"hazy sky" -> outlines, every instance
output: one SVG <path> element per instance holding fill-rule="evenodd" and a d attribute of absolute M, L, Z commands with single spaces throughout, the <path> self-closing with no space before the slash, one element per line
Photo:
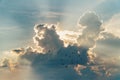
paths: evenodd
<path fill-rule="evenodd" d="M 120 0 L 0 0 L 0 79 L 4 77 L 4 80 L 50 80 L 89 80 L 89 79 L 96 80 L 120 80 Z M 57 24 L 57 29 L 56 27 Z"/>
<path fill-rule="evenodd" d="M 120 1 L 118 0 L 74 0 L 76 1 L 70 0 L 10 0 L 12 1 L 6 0 L 0 0 L 0 41 L 1 39 L 0 47 L 0 51 L 6 50 L 20 46 L 23 46 L 23 44 L 26 44 L 26 41 L 29 41 L 33 35 L 33 30 L 32 30 L 34 25 L 40 23 L 55 23 L 55 24 L 59 23 L 60 27 L 61 27 L 64 29 L 72 29 L 72 30 L 76 27 L 78 19 L 79 19 L 80 15 L 87 11 L 96 11 L 97 14 L 100 15 L 101 20 L 107 21 L 109 19 L 114 15 L 120 12 L 120 4 L 119 6 Z"/>

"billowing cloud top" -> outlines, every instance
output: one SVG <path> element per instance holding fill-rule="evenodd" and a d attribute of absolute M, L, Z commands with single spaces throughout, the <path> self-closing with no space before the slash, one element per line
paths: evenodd
<path fill-rule="evenodd" d="M 102 23 L 98 16 L 94 13 L 93 12 L 90 12 L 86 13 L 82 16 L 81 17 L 79 23 L 81 26 L 85 27 L 85 28 L 82 33 L 82 36 L 79 37 L 78 40 L 80 44 L 81 45 L 87 47 L 93 47 L 95 45 L 95 41 L 97 38 L 100 32 L 102 31 L 101 26 Z"/>
<path fill-rule="evenodd" d="M 38 46 L 42 48 L 44 48 L 42 49 L 46 52 L 51 51 L 55 51 L 62 47 L 63 47 L 63 40 L 62 42 L 59 38 L 59 36 L 56 32 L 55 27 L 54 25 L 50 25 L 50 26 L 46 24 L 39 24 L 41 25 L 37 25 L 34 27 L 35 33 L 36 31 L 36 36 L 33 38 L 35 43 L 37 43 Z"/>

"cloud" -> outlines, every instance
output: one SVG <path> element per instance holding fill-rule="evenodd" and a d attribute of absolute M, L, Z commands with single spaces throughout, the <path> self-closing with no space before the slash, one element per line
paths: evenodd
<path fill-rule="evenodd" d="M 9 60 L 5 58 L 1 60 L 0 63 L 1 63 L 0 66 L 3 67 L 8 67 L 9 64 L 8 63 Z"/>
<path fill-rule="evenodd" d="M 82 34 L 81 31 L 75 31 L 63 30 L 59 30 L 58 28 L 57 32 L 60 37 L 61 41 L 62 39 L 64 43 L 64 46 L 72 45 L 77 44 L 77 40 L 80 35 Z"/>
<path fill-rule="evenodd" d="M 103 25 L 103 26 L 107 32 L 112 33 L 114 36 L 119 37 L 120 37 L 119 33 L 120 35 L 120 25 L 119 27 L 120 23 L 119 24 L 120 20 L 120 17 L 119 19 L 120 15 L 120 14 L 114 14 L 116 15 L 112 16 L 113 17 L 104 24 Z"/>
<path fill-rule="evenodd" d="M 115 35 L 107 32 L 103 32 L 100 34 L 102 38 L 98 40 L 97 39 L 95 51 L 98 55 L 99 53 L 99 57 L 100 55 L 104 55 L 104 57 L 110 57 L 108 58 L 113 57 L 119 56 L 120 49 L 119 51 L 120 43 L 120 38 L 115 36 L 113 36 Z M 107 53 L 109 54 L 105 54 L 105 52 Z"/>
<path fill-rule="evenodd" d="M 102 31 L 101 27 L 102 23 L 98 16 L 93 12 L 89 12 L 87 13 L 86 13 L 82 16 L 81 17 L 79 23 L 79 25 L 83 27 L 84 28 L 82 32 L 82 34 L 83 35 L 79 36 L 78 41 L 80 45 L 84 46 L 89 48 L 94 46 L 97 38 L 98 37 L 100 32 Z"/>
<path fill-rule="evenodd" d="M 37 43 L 38 46 L 42 48 L 44 48 L 42 49 L 46 52 L 51 51 L 56 51 L 60 48 L 64 46 L 63 43 L 63 41 L 59 39 L 59 35 L 56 33 L 55 26 L 54 25 L 48 26 L 50 25 L 41 24 L 40 25 L 36 25 L 34 29 L 36 33 L 36 36 L 33 38 L 35 43 Z"/>
<path fill-rule="evenodd" d="M 104 0 L 104 1 L 95 7 L 95 11 L 100 14 L 103 20 L 108 20 L 114 15 L 117 13 L 119 13 L 120 11 L 119 9 L 120 5 L 119 6 L 120 1 L 118 0 Z M 114 6 L 111 6 L 112 5 Z"/>
<path fill-rule="evenodd" d="M 107 78 L 102 80 L 107 80 L 111 79 L 114 80 L 118 80 L 118 76 L 120 75 L 119 72 L 120 74 L 119 69 L 120 69 L 119 66 L 120 66 L 119 63 L 119 54 L 120 50 L 119 49 L 120 45 L 119 47 L 120 42 L 120 38 L 117 37 L 112 34 L 105 31 L 101 32 L 99 36 L 101 36 L 101 38 L 99 38 L 96 42 L 96 48 L 95 46 L 94 51 L 96 54 L 96 58 L 94 58 L 95 64 L 97 66 L 94 66 L 101 69 L 97 69 L 100 70 L 100 75 L 101 73 L 107 76 Z M 102 70 L 101 67 L 101 65 L 102 66 Z"/>
<path fill-rule="evenodd" d="M 118 69 L 119 65 L 108 62 L 111 60 L 111 62 L 118 61 L 116 58 L 116 60 L 111 58 L 109 59 L 106 57 L 105 59 L 103 56 L 99 56 L 97 52 L 95 52 L 96 48 L 98 48 L 98 42 L 101 40 L 109 42 L 108 37 L 112 38 L 115 37 L 111 35 L 106 33 L 102 33 L 104 29 L 101 28 L 102 23 L 98 16 L 93 12 L 89 12 L 80 17 L 79 26 L 83 28 L 82 33 L 71 31 L 64 31 L 59 32 L 56 25 L 40 24 L 39 24 L 34 27 L 35 35 L 33 38 L 34 42 L 38 48 L 30 46 L 26 48 L 21 48 L 15 49 L 7 53 L 10 56 L 0 61 L 0 71 L 2 71 L 7 68 L 9 69 L 10 67 L 10 71 L 15 72 L 19 76 L 13 80 L 17 80 L 17 78 L 21 77 L 23 77 L 19 79 L 33 80 L 34 78 L 37 80 L 64 80 L 62 79 L 69 80 L 78 80 L 82 79 L 83 80 L 87 80 L 91 79 L 94 80 L 98 80 L 102 79 L 103 80 L 107 80 L 112 78 L 115 79 L 112 75 L 112 73 L 115 73 L 114 69 Z M 69 41 L 65 47 L 65 43 L 67 39 Z M 99 40 L 99 36 L 103 36 L 103 38 Z M 72 42 L 71 38 L 75 38 L 76 39 L 72 40 L 76 42 Z M 3 74 L 7 76 L 7 72 Z M 13 72 L 9 74 L 13 75 Z M 4 76 L 0 76 L 1 79 Z M 0 72 L 0 74 L 2 73 L 4 72 Z M 24 72 L 24 76 L 22 74 L 23 74 Z M 14 76 L 9 76 L 12 77 Z"/>

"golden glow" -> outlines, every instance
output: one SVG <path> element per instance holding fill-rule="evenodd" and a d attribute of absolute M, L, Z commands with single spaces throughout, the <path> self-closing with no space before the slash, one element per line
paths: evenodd
<path fill-rule="evenodd" d="M 77 31 L 79 32 L 70 31 L 66 30 L 61 31 L 63 30 L 58 30 L 57 32 L 60 37 L 60 39 L 64 41 L 64 45 L 67 46 L 70 44 L 76 44 L 77 42 L 77 38 L 78 40 L 79 35 L 81 35 L 81 32 Z"/>

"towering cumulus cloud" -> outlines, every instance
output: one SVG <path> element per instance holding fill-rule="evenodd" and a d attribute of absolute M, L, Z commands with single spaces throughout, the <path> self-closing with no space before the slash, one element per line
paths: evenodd
<path fill-rule="evenodd" d="M 37 43 L 38 46 L 43 48 L 45 52 L 51 51 L 55 51 L 60 49 L 63 45 L 63 40 L 62 42 L 59 38 L 59 34 L 58 36 L 55 29 L 55 26 L 54 25 L 50 25 L 50 26 L 46 24 L 39 24 L 41 25 L 36 25 L 34 28 L 36 34 L 37 35 L 33 38 L 35 43 Z"/>
<path fill-rule="evenodd" d="M 95 80 L 109 80 L 111 77 L 111 72 L 110 74 L 112 68 L 110 67 L 118 67 L 116 66 L 111 66 L 113 65 L 106 62 L 106 65 L 105 63 L 99 56 L 97 58 L 94 54 L 94 50 L 97 42 L 99 38 L 99 36 L 103 30 L 101 27 L 102 23 L 98 16 L 95 13 L 91 12 L 87 12 L 89 13 L 85 13 L 80 19 L 79 24 L 80 27 L 83 27 L 82 34 L 80 35 L 75 33 L 75 32 L 71 32 L 73 33 L 68 35 L 72 35 L 73 39 L 75 35 L 76 40 L 74 39 L 76 42 L 65 46 L 65 42 L 67 42 L 63 40 L 65 39 L 61 39 L 61 32 L 58 31 L 55 25 L 42 24 L 36 25 L 34 26 L 35 35 L 33 38 L 34 42 L 38 48 L 32 48 L 32 46 L 25 48 L 16 49 L 9 52 L 7 53 L 11 56 L 9 56 L 5 58 L 0 61 L 0 74 L 2 74 L 3 73 L 3 70 L 7 70 L 9 69 L 13 72 L 4 72 L 4 75 L 8 75 L 8 73 L 12 75 L 8 76 L 11 77 L 14 80 L 19 80 L 16 78 L 20 78 L 22 80 L 69 80 L 90 80 L 88 79 Z M 9 79 L 2 75 L 0 75 L 0 79 L 3 78 L 6 80 L 10 80 Z M 13 76 L 15 73 L 19 76 L 17 77 L 13 77 Z M 63 36 L 67 34 L 65 32 L 64 35 L 62 33 L 62 37 Z M 72 39 L 68 37 L 67 37 L 66 39 Z M 27 74 L 23 75 L 21 75 L 25 73 Z M 73 40 L 69 40 L 67 41 L 71 41 Z"/>
<path fill-rule="evenodd" d="M 78 39 L 79 44 L 82 46 L 89 47 L 89 48 L 94 46 L 95 44 L 95 42 L 98 37 L 100 32 L 102 31 L 101 26 L 102 23 L 98 16 L 94 13 L 93 12 L 90 12 L 86 13 L 80 18 L 79 25 L 83 27 L 85 27 L 82 33 L 82 34 Z"/>
<path fill-rule="evenodd" d="M 36 34 L 33 39 L 34 39 L 34 42 L 38 44 L 36 45 L 39 46 L 41 48 L 43 48 L 43 51 L 40 53 L 31 48 L 26 48 L 28 49 L 24 50 L 23 54 L 20 54 L 20 58 L 22 59 L 26 59 L 31 62 L 32 62 L 32 66 L 37 66 L 39 68 L 40 65 L 41 67 L 41 64 L 52 66 L 54 65 L 57 66 L 55 65 L 59 66 L 57 65 L 61 66 L 60 65 L 66 66 L 71 65 L 78 65 L 76 64 L 86 65 L 88 65 L 86 64 L 90 62 L 90 60 L 89 56 L 87 52 L 89 49 L 86 47 L 79 46 L 75 45 L 67 45 L 69 46 L 65 47 L 62 40 L 60 40 L 58 34 L 56 33 L 55 26 L 53 25 L 39 24 L 41 25 L 36 25 L 34 28 L 34 29 L 36 33 Z M 18 50 L 13 50 L 18 54 L 19 54 Z"/>

